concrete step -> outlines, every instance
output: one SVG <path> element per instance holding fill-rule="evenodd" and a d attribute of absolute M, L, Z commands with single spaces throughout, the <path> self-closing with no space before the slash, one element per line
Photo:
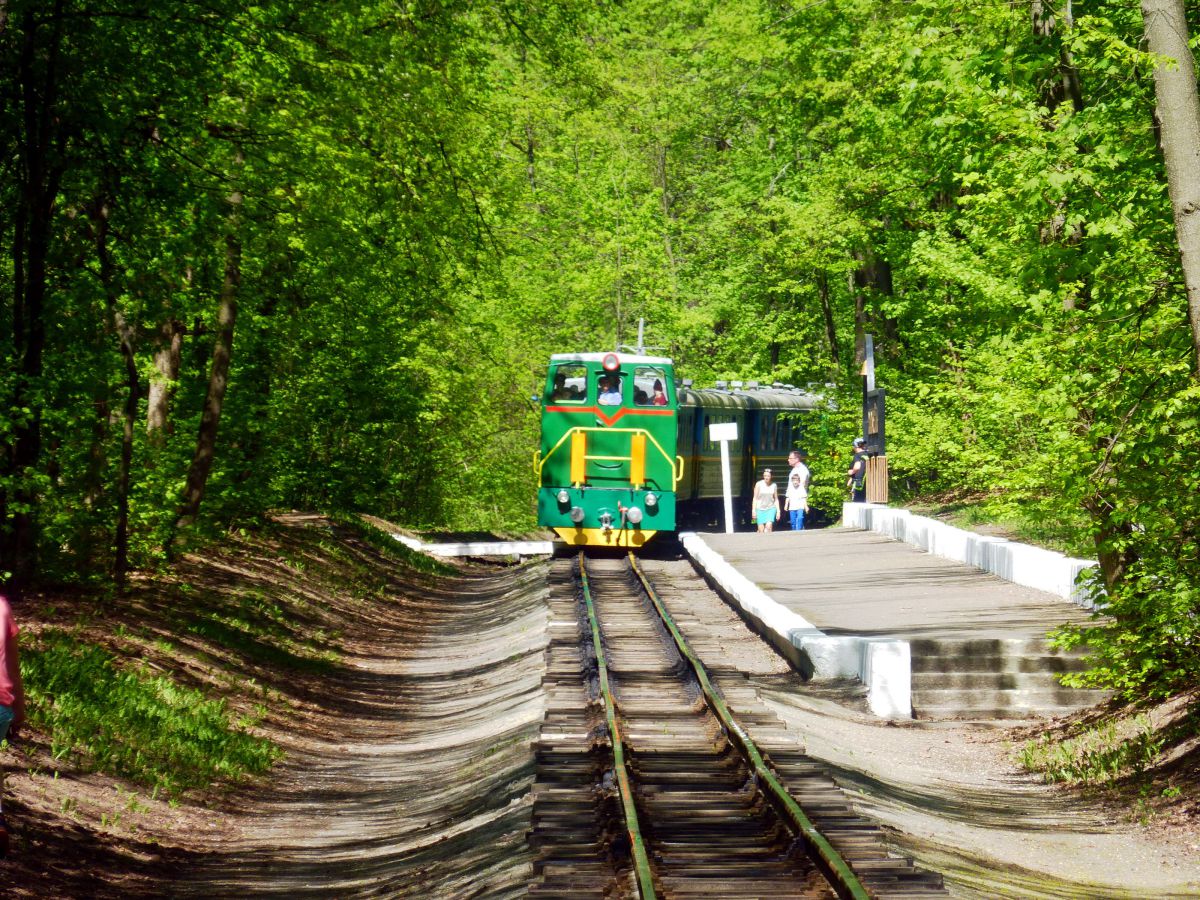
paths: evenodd
<path fill-rule="evenodd" d="M 955 710 L 954 715 L 967 714 L 977 715 L 981 709 L 999 709 L 1016 711 L 1027 714 L 1053 708 L 1081 709 L 1108 698 L 1109 692 L 1058 687 L 1050 688 L 999 690 L 977 689 L 932 689 L 913 691 L 913 709 L 925 712 L 934 709 Z"/>
<path fill-rule="evenodd" d="M 914 719 L 927 721 L 934 725 L 939 720 L 949 720 L 968 721 L 984 726 L 991 722 L 1002 721 L 1027 721 L 1069 716 L 1078 713 L 1082 707 L 1076 706 L 1043 706 L 1033 710 L 1010 707 L 992 707 L 982 706 L 966 709 L 958 705 L 942 706 L 914 706 Z"/>
<path fill-rule="evenodd" d="M 1051 649 L 1042 637 L 1010 639 L 923 639 L 912 641 L 912 704 L 917 718 L 995 718 L 1008 719 L 1063 715 L 1085 708 L 1107 699 L 1108 692 L 1064 687 L 1058 679 L 1063 673 L 1080 671 L 1087 667 L 1078 653 L 1065 653 Z"/>
<path fill-rule="evenodd" d="M 979 656 L 997 655 L 1002 656 L 1037 655 L 1063 655 L 1058 651 L 1051 649 L 1046 639 L 1040 636 L 1017 638 L 919 638 L 910 640 L 910 645 L 913 655 L 920 654 L 947 657 L 969 658 Z"/>
<path fill-rule="evenodd" d="M 943 655 L 935 653 L 919 653 L 913 648 L 911 664 L 913 673 L 963 673 L 967 672 L 1020 673 L 1049 672 L 1059 673 L 1082 671 L 1086 666 L 1081 656 L 1073 655 L 1024 654 L 1015 655 L 985 654 L 971 656 Z"/>
<path fill-rule="evenodd" d="M 911 680 L 913 692 L 942 689 L 965 690 L 992 690 L 1001 691 L 1024 690 L 1055 690 L 1063 687 L 1059 681 L 1060 672 L 1036 670 L 1019 672 L 989 671 L 958 672 L 914 671 Z"/>

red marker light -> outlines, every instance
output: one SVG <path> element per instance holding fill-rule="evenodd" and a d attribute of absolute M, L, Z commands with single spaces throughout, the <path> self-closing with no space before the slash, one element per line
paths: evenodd
<path fill-rule="evenodd" d="M 620 365 L 618 356 L 614 353 L 608 353 L 603 357 L 602 364 L 603 368 L 607 371 L 616 371 Z"/>

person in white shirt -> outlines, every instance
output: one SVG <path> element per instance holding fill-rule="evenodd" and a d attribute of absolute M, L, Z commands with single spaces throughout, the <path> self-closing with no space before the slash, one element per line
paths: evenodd
<path fill-rule="evenodd" d="M 804 515 L 808 508 L 807 499 L 807 490 L 799 473 L 793 471 L 789 477 L 789 483 L 785 495 L 785 508 L 790 514 L 790 521 L 792 530 L 803 530 Z"/>
<path fill-rule="evenodd" d="M 599 384 L 599 388 L 598 403 L 602 405 L 620 405 L 622 401 L 619 378 L 614 375 L 602 375 Z"/>
<path fill-rule="evenodd" d="M 798 474 L 801 478 L 801 483 L 806 493 L 807 493 L 811 480 L 811 473 L 808 467 L 803 463 L 801 452 L 794 450 L 789 453 L 788 459 L 788 463 L 790 467 L 790 474 Z M 789 475 L 789 485 L 791 480 Z"/>

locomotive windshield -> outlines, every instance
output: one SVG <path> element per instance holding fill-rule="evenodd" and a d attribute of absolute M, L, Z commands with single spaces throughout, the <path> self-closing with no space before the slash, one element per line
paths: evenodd
<path fill-rule="evenodd" d="M 669 381 L 662 369 L 651 367 L 638 367 L 635 371 L 634 403 L 639 406 L 664 406 L 669 405 L 668 387 Z"/>
<path fill-rule="evenodd" d="M 554 371 L 550 386 L 548 401 L 555 403 L 583 403 L 586 398 L 586 368 L 581 364 L 573 363 L 558 366 Z"/>
<path fill-rule="evenodd" d="M 618 373 L 600 372 L 597 378 L 597 402 L 602 405 L 620 405 L 622 401 L 622 379 Z"/>

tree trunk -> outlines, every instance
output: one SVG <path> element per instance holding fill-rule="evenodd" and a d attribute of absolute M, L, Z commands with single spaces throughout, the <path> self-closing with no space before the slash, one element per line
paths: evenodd
<path fill-rule="evenodd" d="M 656 149 L 656 161 L 657 175 L 660 191 L 660 207 L 663 218 L 663 237 L 664 251 L 670 269 L 672 285 L 672 298 L 678 298 L 678 285 L 677 264 L 674 256 L 670 233 L 673 217 L 671 209 L 666 167 L 666 159 L 667 149 L 666 145 L 660 144 Z"/>
<path fill-rule="evenodd" d="M 30 478 L 42 456 L 42 400 L 40 388 L 46 335 L 45 304 L 47 288 L 47 269 L 54 209 L 62 173 L 62 133 L 54 111 L 57 103 L 57 65 L 62 36 L 62 0 L 57 0 L 47 41 L 41 43 L 40 26 L 33 10 L 27 10 L 22 21 L 23 41 L 17 67 L 22 132 L 17 151 L 21 189 L 15 216 L 12 255 L 13 275 L 12 352 L 16 370 L 15 386 L 9 399 L 11 409 L 26 408 L 31 412 L 14 423 L 12 443 L 4 448 L 4 474 L 12 485 L 11 492 L 0 495 L 0 516 L 9 527 L 4 536 L 0 568 L 12 571 L 12 586 L 17 592 L 32 579 L 36 568 L 36 536 L 33 512 L 39 498 Z"/>
<path fill-rule="evenodd" d="M 176 529 L 191 525 L 198 515 L 214 460 L 216 442 L 228 379 L 237 313 L 238 290 L 240 285 L 241 246 L 239 232 L 242 197 L 241 192 L 235 191 L 228 198 L 229 210 L 225 243 L 225 270 L 219 305 L 217 329 L 205 402 L 199 429 L 196 448 L 188 475 Z"/>
<path fill-rule="evenodd" d="M 1127 570 L 1138 559 L 1132 550 L 1113 550 L 1110 542 L 1115 537 L 1120 536 L 1127 537 L 1132 534 L 1132 527 L 1127 523 L 1114 523 L 1112 518 L 1113 506 L 1101 497 L 1097 496 L 1086 500 L 1082 504 L 1092 517 L 1094 528 L 1093 535 L 1101 572 L 1107 591 L 1112 592 L 1123 578 Z"/>
<path fill-rule="evenodd" d="M 169 414 L 175 384 L 178 380 L 181 364 L 182 341 L 184 330 L 183 324 L 172 318 L 161 325 L 154 355 L 154 361 L 158 376 L 151 379 L 148 393 L 147 432 L 153 442 L 161 443 L 166 435 L 171 433 Z"/>
<path fill-rule="evenodd" d="M 1059 83 L 1050 89 L 1044 99 L 1048 108 L 1052 111 L 1064 100 L 1069 100 L 1076 112 L 1081 112 L 1084 107 L 1080 78 L 1071 53 L 1065 41 L 1059 41 Z M 1057 29 L 1057 19 L 1053 8 L 1047 6 L 1044 0 L 1031 0 L 1032 33 L 1039 38 L 1050 38 Z M 1068 33 L 1074 26 L 1074 20 L 1072 0 L 1066 0 L 1062 15 L 1065 28 Z"/>
<path fill-rule="evenodd" d="M 861 368 L 865 358 L 865 338 L 867 323 L 865 292 L 865 277 L 861 268 L 849 274 L 849 286 L 854 306 L 854 361 L 856 369 Z"/>
<path fill-rule="evenodd" d="M 1159 64 L 1154 73 L 1158 117 L 1161 129 L 1161 141 L 1183 270 L 1197 376 L 1200 375 L 1200 99 L 1198 95 L 1194 60 L 1188 45 L 1188 33 L 1183 0 L 1142 0 L 1141 5 L 1149 49 L 1154 55 L 1176 61 L 1177 65 Z"/>
<path fill-rule="evenodd" d="M 835 373 L 840 372 L 841 366 L 835 323 L 829 292 L 827 273 L 823 271 L 817 273 L 817 285 L 824 318 L 826 337 L 828 344 L 833 369 Z"/>
<path fill-rule="evenodd" d="M 124 592 L 128 570 L 129 499 L 133 448 L 134 425 L 137 415 L 140 390 L 135 351 L 135 334 L 120 308 L 118 294 L 114 278 L 114 268 L 108 246 L 109 218 L 109 201 L 102 199 L 96 202 L 93 214 L 97 255 L 99 262 L 101 281 L 124 363 L 127 386 L 127 394 L 122 416 L 123 421 L 122 440 L 117 479 L 117 516 L 114 546 L 114 578 L 118 591 Z"/>

